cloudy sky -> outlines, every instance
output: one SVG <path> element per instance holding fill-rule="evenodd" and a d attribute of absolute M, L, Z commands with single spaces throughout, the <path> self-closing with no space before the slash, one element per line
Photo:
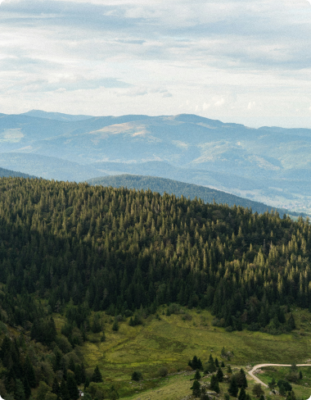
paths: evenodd
<path fill-rule="evenodd" d="M 104 115 L 143 114 L 153 115 L 195 113 L 209 118 L 255 126 L 269 125 L 311 127 L 311 3 L 306 0 L 99 0 L 0 0 L 0 113 L 17 113 L 38 109 L 76 114 Z"/>

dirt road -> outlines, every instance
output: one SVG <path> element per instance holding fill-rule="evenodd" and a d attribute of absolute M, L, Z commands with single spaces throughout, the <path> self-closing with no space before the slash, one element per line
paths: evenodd
<path fill-rule="evenodd" d="M 248 373 L 255 381 L 259 383 L 265 387 L 268 387 L 268 385 L 263 382 L 254 374 L 256 370 L 257 370 L 264 367 L 272 366 L 287 367 L 291 367 L 291 364 L 258 364 L 253 367 L 251 371 L 248 371 Z M 302 367 L 311 366 L 311 364 L 298 364 L 295 366 L 300 367 Z"/>

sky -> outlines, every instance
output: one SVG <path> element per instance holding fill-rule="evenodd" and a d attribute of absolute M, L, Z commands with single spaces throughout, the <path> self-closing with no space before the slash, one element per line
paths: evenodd
<path fill-rule="evenodd" d="M 240 123 L 250 126 L 311 127 L 311 0 L 107 0 L 0 0 L 0 113 L 16 114 L 36 109 L 74 114 L 101 115 L 145 114 L 150 115 L 174 115 L 184 113 L 197 114 L 208 118 Z"/>

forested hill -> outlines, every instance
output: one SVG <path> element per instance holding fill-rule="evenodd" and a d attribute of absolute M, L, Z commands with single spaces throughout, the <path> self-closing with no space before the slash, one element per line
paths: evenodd
<path fill-rule="evenodd" d="M 163 195 L 164 193 L 173 194 L 179 197 L 183 196 L 192 200 L 196 198 L 201 198 L 204 202 L 213 203 L 214 201 L 218 204 L 226 204 L 230 206 L 240 206 L 253 209 L 253 212 L 263 213 L 267 211 L 272 211 L 272 207 L 265 204 L 240 197 L 221 191 L 202 186 L 182 182 L 158 177 L 125 174 L 123 175 L 119 175 L 96 178 L 88 180 L 88 183 L 92 185 L 102 185 L 102 186 L 119 188 L 124 187 L 129 189 L 144 190 L 150 189 L 153 192 L 157 192 Z M 289 213 L 289 211 L 284 209 L 276 209 L 282 218 L 282 216 Z M 291 215 L 298 216 L 299 214 L 291 211 Z"/>
<path fill-rule="evenodd" d="M 0 281 L 5 284 L 5 291 L 0 293 L 2 310 L 10 324 L 25 325 L 37 321 L 41 314 L 33 305 L 31 293 L 48 300 L 50 312 L 62 312 L 69 301 L 76 310 L 69 317 L 81 330 L 89 310 L 107 310 L 111 315 L 120 314 L 143 307 L 151 313 L 155 312 L 158 305 L 175 302 L 192 307 L 210 308 L 215 317 L 215 324 L 233 329 L 263 329 L 269 332 L 277 332 L 291 329 L 294 325 L 289 313 L 289 305 L 295 304 L 307 308 L 311 300 L 311 275 L 309 263 L 311 244 L 311 226 L 301 219 L 297 222 L 268 213 L 261 215 L 251 213 L 248 209 L 208 204 L 167 195 L 161 196 L 150 192 L 107 188 L 82 184 L 13 178 L 2 178 L 0 184 Z"/>
<path fill-rule="evenodd" d="M 2 168 L 0 168 L 0 178 L 3 177 L 13 177 L 30 178 L 34 178 L 36 177 L 32 176 L 19 172 L 9 170 Z"/>

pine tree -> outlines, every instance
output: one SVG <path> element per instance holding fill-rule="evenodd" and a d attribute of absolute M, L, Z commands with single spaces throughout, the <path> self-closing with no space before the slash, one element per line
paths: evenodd
<path fill-rule="evenodd" d="M 25 395 L 24 386 L 20 379 L 17 379 L 15 383 L 14 399 L 17 400 L 25 400 Z"/>
<path fill-rule="evenodd" d="M 100 371 L 97 365 L 96 368 L 94 370 L 91 380 L 93 382 L 103 382 L 102 376 Z"/>
<path fill-rule="evenodd" d="M 59 384 L 57 378 L 55 377 L 53 381 L 52 388 L 52 393 L 57 394 L 55 395 L 59 396 L 60 390 Z"/>
<path fill-rule="evenodd" d="M 211 380 L 210 386 L 211 390 L 216 391 L 214 392 L 218 393 L 220 392 L 219 383 L 217 378 L 216 375 L 212 375 Z"/>
<path fill-rule="evenodd" d="M 240 390 L 240 392 L 238 396 L 238 400 L 246 400 L 246 395 L 244 387 L 243 386 Z"/>
<path fill-rule="evenodd" d="M 27 379 L 28 383 L 31 388 L 35 388 L 36 386 L 36 379 L 33 367 L 31 362 L 28 356 L 27 356 L 25 361 L 24 370 L 24 374 Z"/>
<path fill-rule="evenodd" d="M 70 395 L 68 389 L 66 381 L 65 382 L 64 377 L 61 382 L 59 393 L 59 395 L 61 399 L 62 400 L 73 400 L 71 399 L 70 399 Z"/>
<path fill-rule="evenodd" d="M 287 322 L 287 324 L 290 330 L 292 330 L 296 328 L 294 317 L 292 313 L 291 313 L 289 318 Z"/>
<path fill-rule="evenodd" d="M 201 393 L 201 386 L 200 384 L 196 379 L 193 383 L 192 387 L 191 388 L 193 396 L 196 398 L 200 397 Z"/>
<path fill-rule="evenodd" d="M 81 383 L 85 383 L 86 381 L 86 374 L 85 370 L 84 363 L 82 363 L 81 368 Z"/>
<path fill-rule="evenodd" d="M 216 375 L 216 376 L 218 380 L 218 382 L 222 382 L 223 380 L 223 373 L 221 368 L 218 368 Z"/>
<path fill-rule="evenodd" d="M 195 380 L 200 380 L 201 379 L 201 375 L 199 371 L 200 370 L 197 370 L 194 377 Z"/>
<path fill-rule="evenodd" d="M 238 392 L 239 390 L 235 376 L 232 376 L 230 383 L 230 385 L 228 391 L 229 392 L 231 396 L 236 397 L 237 397 Z"/>
<path fill-rule="evenodd" d="M 76 382 L 73 376 L 69 375 L 67 381 L 67 387 L 69 395 L 71 400 L 77 400 L 79 396 L 79 394 Z"/>
<path fill-rule="evenodd" d="M 25 399 L 28 400 L 31 394 L 31 390 L 27 377 L 25 376 L 23 381 L 23 385 L 24 389 Z"/>

